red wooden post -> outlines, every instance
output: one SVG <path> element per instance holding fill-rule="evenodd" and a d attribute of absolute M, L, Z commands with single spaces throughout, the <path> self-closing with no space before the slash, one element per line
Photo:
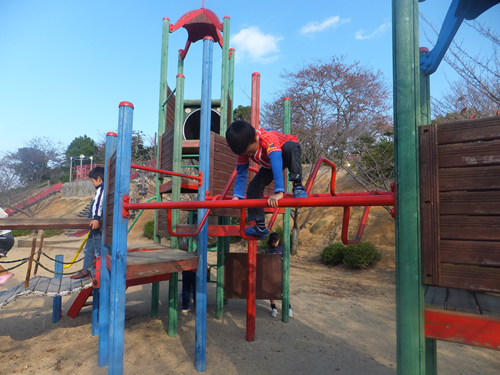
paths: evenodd
<path fill-rule="evenodd" d="M 256 299 L 256 279 L 257 257 L 257 242 L 251 239 L 248 243 L 248 276 L 247 299 L 247 313 L 246 336 L 247 341 L 255 341 L 255 321 Z M 260 95 L 260 73 L 253 73 L 252 76 L 251 111 L 251 124 L 255 129 L 259 128 Z M 254 222 L 250 222 L 250 225 L 254 225 Z"/>
<path fill-rule="evenodd" d="M 256 280 L 257 258 L 257 241 L 253 240 L 248 241 L 248 275 L 247 298 L 247 313 L 246 336 L 247 341 L 255 341 L 255 322 L 256 300 Z M 249 224 L 254 226 L 254 221 Z"/>

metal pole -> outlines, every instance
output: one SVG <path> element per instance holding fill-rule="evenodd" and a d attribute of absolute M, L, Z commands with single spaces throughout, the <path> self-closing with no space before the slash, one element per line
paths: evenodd
<path fill-rule="evenodd" d="M 90 165 L 90 170 L 94 169 L 93 168 L 93 156 L 90 156 L 91 166 Z"/>
<path fill-rule="evenodd" d="M 200 140 L 200 170 L 203 174 L 203 180 L 202 185 L 198 190 L 198 201 L 205 201 L 205 191 L 209 190 L 210 172 L 210 135 L 211 113 L 212 72 L 213 52 L 213 39 L 210 37 L 205 37 L 203 41 L 202 91 L 201 94 L 201 117 Z M 196 293 L 195 332 L 195 369 L 199 372 L 205 371 L 206 365 L 206 334 L 207 288 L 207 261 L 208 239 L 208 224 L 206 221 L 197 239 L 197 251 L 199 258 L 199 263 L 196 275 Z M 199 225 L 207 209 L 198 209 L 198 225 Z"/>
<path fill-rule="evenodd" d="M 420 77 L 418 43 L 418 0 L 392 0 L 393 15 L 393 53 L 394 93 L 395 169 L 397 196 L 396 211 L 396 286 L 397 350 L 397 373 L 403 375 L 425 375 L 424 318 L 424 293 L 421 277 L 419 219 L 418 139 L 417 127 L 420 123 Z"/>
<path fill-rule="evenodd" d="M 285 213 L 283 217 L 283 245 L 282 268 L 282 322 L 289 322 L 289 309 L 290 299 L 289 295 L 290 275 L 290 222 L 291 208 L 285 208 Z M 291 122 L 291 103 L 290 98 L 286 97 L 283 101 L 283 129 L 285 134 L 290 134 Z M 285 188 L 286 192 L 290 192 L 290 183 L 288 178 L 289 174 L 288 169 L 286 173 Z"/>
<path fill-rule="evenodd" d="M 99 317 L 98 322 L 99 336 L 98 366 L 103 367 L 108 366 L 109 352 L 109 322 L 110 300 L 110 272 L 105 265 L 106 256 L 111 254 L 110 249 L 106 244 L 105 229 L 103 231 L 101 247 L 101 258 L 103 261 L 103 265 L 100 272 L 100 280 L 99 284 L 100 288 L 99 299 Z M 117 134 L 113 132 L 107 132 L 106 137 L 105 162 L 105 179 L 108 175 L 109 161 L 110 158 L 116 150 L 117 138 Z M 108 185 L 105 182 L 102 200 L 103 210 L 103 226 L 106 227 L 107 223 L 106 221 Z"/>
<path fill-rule="evenodd" d="M 124 337 L 125 317 L 125 302 L 127 255 L 127 231 L 128 221 L 123 215 L 123 196 L 129 195 L 130 181 L 131 152 L 133 121 L 133 104 L 128 102 L 121 102 L 119 106 L 119 117 L 118 132 L 119 136 L 117 144 L 116 169 L 115 179 L 112 245 L 110 304 L 110 353 L 109 374 L 114 375 L 123 374 Z"/>

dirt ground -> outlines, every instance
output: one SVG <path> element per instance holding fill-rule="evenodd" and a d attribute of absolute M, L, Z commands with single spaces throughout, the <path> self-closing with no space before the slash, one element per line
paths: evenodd
<path fill-rule="evenodd" d="M 291 301 L 294 317 L 284 324 L 279 317 L 271 319 L 269 301 L 257 301 L 256 316 L 256 340 L 250 343 L 245 340 L 246 300 L 229 300 L 222 320 L 215 319 L 215 284 L 208 283 L 206 374 L 266 374 L 273 373 L 296 374 L 396 374 L 395 270 L 394 259 L 394 231 L 392 222 L 386 220 L 382 208 L 371 214 L 364 237 L 378 246 L 384 255 L 382 261 L 368 270 L 356 271 L 340 266 L 329 268 L 319 263 L 319 255 L 323 247 L 335 240 L 339 240 L 340 233 L 338 225 L 343 215 L 340 209 L 317 210 L 307 227 L 300 232 L 299 254 L 291 258 Z M 65 315 L 76 297 L 75 293 L 62 299 L 63 316 L 60 322 L 52 324 L 52 298 L 35 296 L 21 297 L 0 310 L 0 374 L 105 374 L 108 370 L 97 366 L 98 338 L 91 336 L 91 312 L 89 307 L 84 308 L 74 320 Z M 194 374 L 194 312 L 187 315 L 179 314 L 177 337 L 167 336 L 168 282 L 162 282 L 160 288 L 160 317 L 150 318 L 150 303 L 151 289 L 149 285 L 132 287 L 127 290 L 126 309 L 124 374 Z M 500 352 L 443 342 L 438 342 L 438 374 L 491 375 L 500 373 Z M 77 212 L 89 201 L 91 197 L 72 203 L 65 197 L 55 202 L 46 216 L 57 215 L 71 203 L 72 208 L 67 215 Z M 63 254 L 66 261 L 72 258 L 81 240 L 47 247 L 46 252 L 50 255 Z M 140 235 L 143 224 L 151 215 L 142 218 L 129 238 L 131 243 L 149 242 Z M 12 288 L 24 280 L 25 267 L 20 269 L 0 290 Z M 29 248 L 19 248 L 17 245 L 9 254 L 9 260 L 28 256 Z M 320 220 L 327 220 L 327 224 L 313 234 L 308 230 Z M 209 264 L 216 263 L 215 253 L 208 253 Z M 233 245 L 231 251 L 244 251 L 244 245 Z M 62 235 L 49 240 L 68 240 L 67 236 Z M 278 300 L 278 312 L 282 311 Z M 49 275 L 45 270 L 40 275 Z"/>

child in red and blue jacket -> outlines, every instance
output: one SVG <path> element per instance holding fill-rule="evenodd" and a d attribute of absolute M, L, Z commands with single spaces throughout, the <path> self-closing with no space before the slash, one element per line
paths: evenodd
<path fill-rule="evenodd" d="M 307 194 L 302 184 L 302 165 L 301 160 L 302 152 L 296 136 L 282 133 L 276 130 L 263 128 L 256 130 L 249 123 L 240 120 L 232 123 L 227 130 L 226 139 L 232 151 L 237 155 L 237 176 L 235 181 L 233 199 L 244 199 L 246 182 L 248 177 L 249 160 L 252 160 L 261 166 L 261 167 L 248 186 L 247 199 L 264 199 L 264 188 L 274 180 L 275 184 L 274 194 L 268 198 L 268 205 L 274 208 L 278 207 L 278 201 L 284 197 L 284 190 L 283 169 L 288 167 L 289 175 L 289 180 L 293 182 L 293 194 L 295 198 L 307 198 Z M 260 237 L 264 239 L 268 237 L 269 231 L 265 224 L 264 208 L 248 208 L 248 221 L 255 221 L 257 225 L 245 229 L 245 235 Z"/>

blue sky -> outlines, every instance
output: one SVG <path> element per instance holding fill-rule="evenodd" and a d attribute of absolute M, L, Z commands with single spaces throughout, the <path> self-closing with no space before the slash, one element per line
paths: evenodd
<path fill-rule="evenodd" d="M 174 24 L 184 13 L 201 7 L 203 0 L 165 1 L 110 0 L 104 1 L 0 0 L 0 117 L 1 151 L 14 151 L 30 139 L 45 136 L 68 145 L 74 138 L 85 134 L 97 140 L 103 133 L 117 129 L 118 102 L 126 100 L 135 104 L 134 128 L 153 136 L 157 128 L 162 18 L 167 16 Z M 206 0 L 205 7 L 215 12 L 221 20 L 227 15 L 231 18 L 231 47 L 236 48 L 235 105 L 250 105 L 251 73 L 261 73 L 261 101 L 268 100 L 280 86 L 279 74 L 313 58 L 327 59 L 333 55 L 346 55 L 348 61 L 359 61 L 364 65 L 383 72 L 388 84 L 392 88 L 392 66 L 391 1 L 360 0 L 356 1 L 248 1 Z M 201 60 L 202 42 L 192 45 L 185 62 L 185 99 L 199 99 L 201 94 Z M 188 32 L 181 29 L 170 35 L 168 82 L 174 87 L 177 68 L 177 50 L 184 47 Z M 420 5 L 420 9 L 439 29 L 450 2 L 442 0 L 428 0 Z M 447 90 L 447 79 L 454 80 L 457 76 L 443 63 L 431 79 L 432 95 L 439 97 Z M 463 24 L 456 38 L 473 53 L 490 48 Z M 214 45 L 213 98 L 220 98 L 221 49 Z M 500 33 L 500 6 L 497 5 L 478 18 Z M 422 46 L 430 46 L 422 32 L 420 38 Z"/>

